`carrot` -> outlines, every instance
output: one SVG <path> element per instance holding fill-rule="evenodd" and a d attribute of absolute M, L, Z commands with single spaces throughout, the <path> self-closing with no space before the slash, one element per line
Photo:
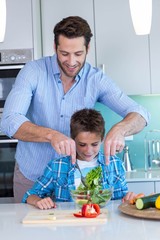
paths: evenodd
<path fill-rule="evenodd" d="M 132 200 L 131 198 L 129 202 L 132 206 L 133 205 L 135 204 L 137 199 L 145 196 L 144 193 L 141 193 L 137 194 Z"/>

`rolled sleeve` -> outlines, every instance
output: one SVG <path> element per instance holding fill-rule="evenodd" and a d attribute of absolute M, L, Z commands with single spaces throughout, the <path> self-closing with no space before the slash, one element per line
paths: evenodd
<path fill-rule="evenodd" d="M 19 128 L 24 122 L 29 121 L 29 119 L 22 115 L 18 116 L 20 115 L 13 115 L 9 117 L 5 116 L 5 115 L 4 113 L 1 123 L 1 128 L 2 132 L 6 134 L 7 136 L 11 138 L 16 133 Z"/>
<path fill-rule="evenodd" d="M 31 194 L 28 193 L 30 192 L 26 192 L 23 197 L 22 199 L 22 203 L 27 203 L 27 199 Z"/>

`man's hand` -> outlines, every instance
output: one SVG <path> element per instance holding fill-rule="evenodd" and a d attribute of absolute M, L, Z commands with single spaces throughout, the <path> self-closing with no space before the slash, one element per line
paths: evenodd
<path fill-rule="evenodd" d="M 18 140 L 34 142 L 49 142 L 58 154 L 62 154 L 71 156 L 72 162 L 74 164 L 76 160 L 76 148 L 75 141 L 72 139 L 59 132 L 52 129 L 39 126 L 28 121 L 24 123 L 23 123 L 18 130 L 14 136 L 14 138 L 18 139 Z"/>
<path fill-rule="evenodd" d="M 125 145 L 125 136 L 129 136 L 133 134 L 137 133 L 142 130 L 145 126 L 146 125 L 146 121 L 140 114 L 133 112 L 134 113 L 129 113 L 124 119 L 112 127 L 111 129 L 106 136 L 104 142 L 104 152 L 106 159 L 106 164 L 109 164 L 109 158 L 114 155 L 118 152 L 122 152 L 123 149 Z"/>
<path fill-rule="evenodd" d="M 106 163 L 108 166 L 109 162 L 110 156 L 112 156 L 119 152 L 122 152 L 123 149 L 125 144 L 125 139 L 120 130 L 118 132 L 118 128 L 116 131 L 116 128 L 112 128 L 108 133 L 105 138 L 104 143 L 104 154 L 106 158 Z"/>
<path fill-rule="evenodd" d="M 71 156 L 72 162 L 74 164 L 76 160 L 76 148 L 75 141 L 72 139 L 59 132 L 55 132 L 54 134 L 49 137 L 50 138 L 50 142 L 52 146 L 58 154 L 62 154 Z"/>

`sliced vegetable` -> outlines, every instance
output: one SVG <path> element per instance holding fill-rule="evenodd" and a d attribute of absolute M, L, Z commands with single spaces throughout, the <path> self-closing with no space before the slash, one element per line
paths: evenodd
<path fill-rule="evenodd" d="M 160 197 L 159 195 L 156 199 L 155 203 L 155 207 L 158 209 L 160 209 Z"/>
<path fill-rule="evenodd" d="M 136 201 L 136 208 L 140 210 L 152 207 L 155 207 L 155 202 L 158 196 L 160 196 L 160 193 L 156 193 L 158 194 L 153 194 L 149 196 L 141 197 L 143 198 L 138 198 Z"/>
<path fill-rule="evenodd" d="M 82 207 L 81 212 L 75 213 L 72 214 L 76 217 L 80 217 L 93 218 L 97 217 L 100 213 L 100 208 L 98 204 L 84 204 Z"/>
<path fill-rule="evenodd" d="M 74 213 L 72 214 L 76 217 L 83 217 L 82 214 L 82 212 L 77 212 L 79 213 Z"/>
<path fill-rule="evenodd" d="M 84 204 L 82 207 L 82 216 L 87 217 L 95 217 L 99 215 L 100 213 L 100 208 L 98 204 Z"/>

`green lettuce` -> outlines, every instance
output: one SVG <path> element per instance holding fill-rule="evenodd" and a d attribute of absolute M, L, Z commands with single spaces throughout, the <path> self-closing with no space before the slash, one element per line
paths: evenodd
<path fill-rule="evenodd" d="M 96 190 L 96 189 L 98 190 L 102 188 L 101 177 L 102 179 L 102 170 L 101 166 L 99 166 L 93 169 L 89 172 L 88 173 L 85 178 L 86 179 L 85 183 L 86 181 L 87 188 L 81 183 L 79 187 L 78 186 L 78 190 Z"/>

